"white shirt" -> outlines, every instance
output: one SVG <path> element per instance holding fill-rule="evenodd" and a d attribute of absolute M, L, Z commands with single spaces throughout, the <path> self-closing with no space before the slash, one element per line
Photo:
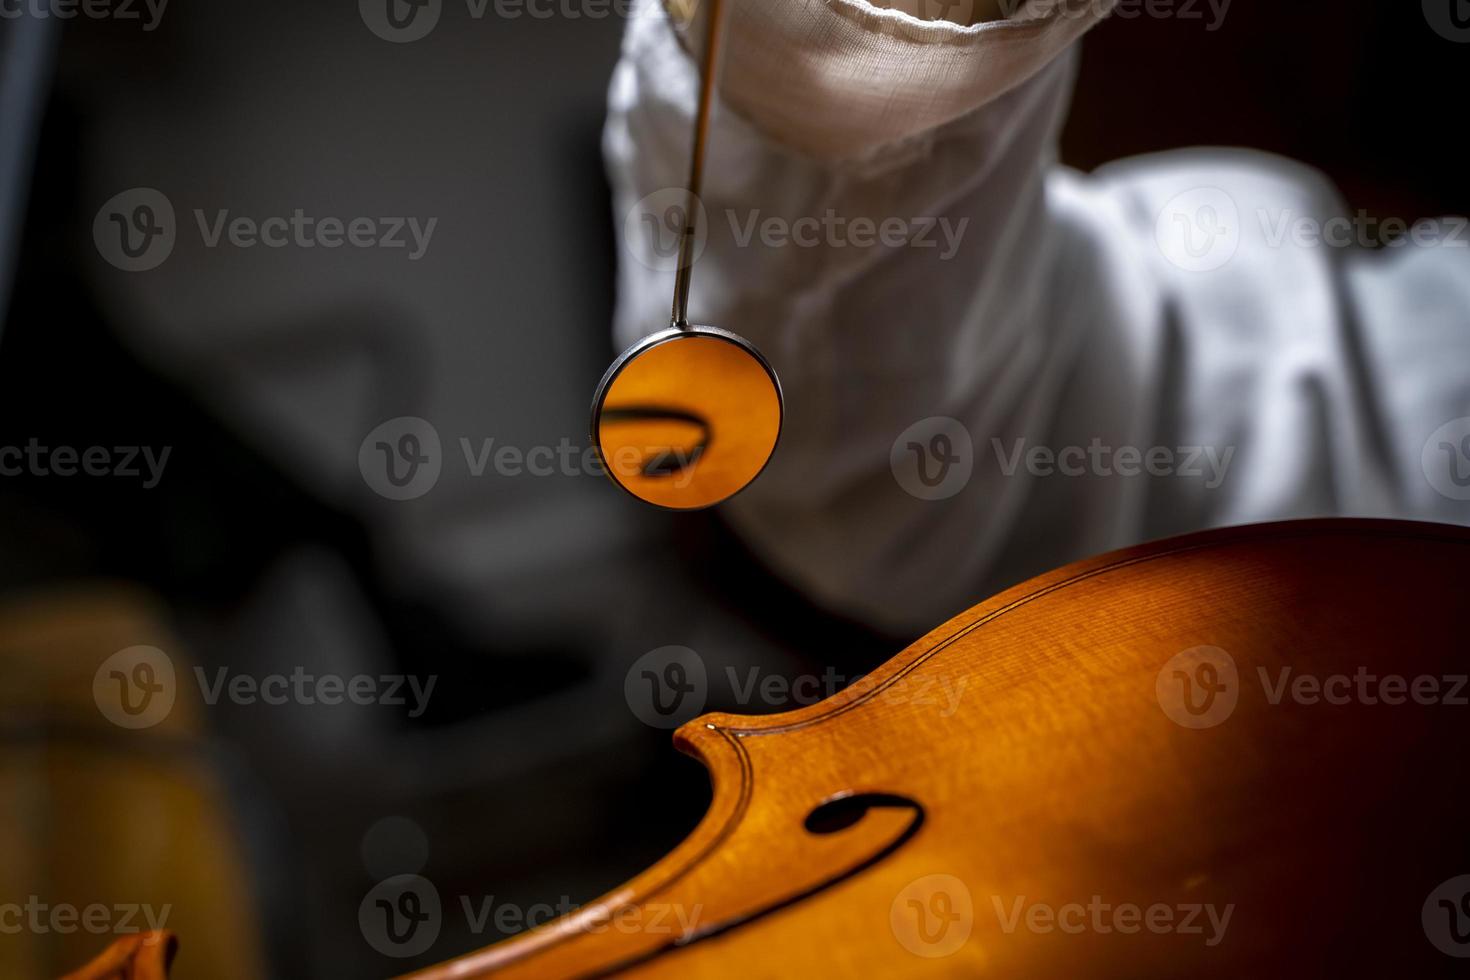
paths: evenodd
<path fill-rule="evenodd" d="M 1260 152 L 1197 149 L 1115 163 L 1087 176 L 1057 165 L 1055 149 L 1073 74 L 1073 44 L 1106 6 L 1029 3 L 1009 19 L 963 27 L 853 0 L 734 0 L 703 200 L 710 234 L 695 268 L 691 318 L 741 333 L 763 350 L 780 374 L 788 403 L 782 443 L 763 477 L 725 507 L 728 518 L 777 572 L 828 607 L 898 633 L 917 634 L 1012 582 L 1089 554 L 1207 526 L 1339 514 L 1470 523 L 1470 233 L 1458 219 L 1416 226 L 1389 249 L 1360 249 L 1353 213 L 1318 172 Z M 621 234 L 616 333 L 620 344 L 665 327 L 673 277 L 637 218 L 685 181 L 697 75 L 657 0 L 641 0 L 612 83 L 604 142 Z"/>

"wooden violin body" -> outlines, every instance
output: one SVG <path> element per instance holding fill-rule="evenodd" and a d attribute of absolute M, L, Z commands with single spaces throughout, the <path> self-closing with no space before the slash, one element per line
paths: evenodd
<path fill-rule="evenodd" d="M 767 718 L 710 714 L 680 728 L 675 742 L 710 769 L 713 804 L 693 834 L 658 864 L 571 917 L 416 975 L 420 980 L 488 976 L 911 976 L 1084 977 L 1439 974 L 1470 966 L 1470 878 L 1470 835 L 1464 811 L 1470 706 L 1466 588 L 1470 531 L 1434 525 L 1338 520 L 1248 527 L 1193 535 L 1081 562 L 1014 588 L 944 624 L 834 699 Z"/>

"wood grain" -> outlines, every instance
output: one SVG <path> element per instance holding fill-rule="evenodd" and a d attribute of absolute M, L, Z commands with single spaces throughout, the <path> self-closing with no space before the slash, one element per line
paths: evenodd
<path fill-rule="evenodd" d="M 420 980 L 488 976 L 1055 976 L 1447 975 L 1468 965 L 1435 946 L 1467 953 L 1447 930 L 1455 909 L 1437 903 L 1470 868 L 1464 811 L 1467 719 L 1466 579 L 1470 531 L 1434 525 L 1333 519 L 1199 533 L 1082 562 L 1009 590 L 939 627 L 834 699 L 767 718 L 710 714 L 678 730 L 675 743 L 709 767 L 714 801 L 694 833 L 658 864 L 572 917 L 415 975 Z M 844 831 L 813 835 L 802 823 L 821 802 L 846 793 L 895 793 L 925 808 L 920 830 L 877 863 L 843 877 L 901 838 L 914 815 L 901 807 L 877 807 Z"/>

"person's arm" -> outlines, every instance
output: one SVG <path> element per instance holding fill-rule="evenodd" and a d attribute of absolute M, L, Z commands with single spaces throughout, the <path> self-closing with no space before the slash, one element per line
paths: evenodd
<path fill-rule="evenodd" d="M 783 380 L 788 410 L 781 446 L 767 473 L 727 506 L 727 515 L 777 569 L 826 604 L 881 623 L 886 609 L 904 614 L 893 629 L 941 616 L 972 599 L 1021 491 L 980 478 L 943 503 L 905 494 L 888 463 L 898 433 L 929 416 L 954 416 L 979 426 L 1043 415 L 1069 348 L 1071 326 L 1036 318 L 1049 242 L 1043 185 L 1072 76 L 1067 44 L 1096 19 L 1092 13 L 974 25 L 928 22 L 853 0 L 746 0 L 731 5 L 722 88 L 703 195 L 709 236 L 695 267 L 691 315 L 750 337 L 772 360 Z M 604 144 L 613 183 L 620 244 L 616 336 L 621 344 L 665 326 L 673 260 L 649 236 L 685 178 L 696 76 L 695 64 L 655 0 L 648 0 L 632 19 L 612 86 Z M 951 583 L 934 582 L 933 568 L 945 568 Z"/>
<path fill-rule="evenodd" d="M 781 445 L 767 472 L 725 508 L 728 518 L 776 570 L 823 604 L 901 634 L 918 633 L 1005 585 L 1091 553 L 1217 524 L 1342 513 L 1470 520 L 1466 504 L 1428 486 L 1420 455 L 1434 427 L 1470 414 L 1470 266 L 1463 251 L 1375 256 L 1276 236 L 1281 219 L 1324 221 L 1348 210 L 1320 174 L 1260 153 L 1194 151 L 1126 162 L 1085 179 L 1054 165 L 1056 136 L 1065 115 L 1075 39 L 1105 11 L 1102 4 L 1027 3 L 1007 19 L 966 26 L 920 20 L 858 0 L 741 0 L 734 5 L 704 201 L 710 237 L 695 269 L 691 317 L 745 334 L 764 350 L 782 376 L 789 408 Z M 682 196 L 696 70 L 654 0 L 644 0 L 612 84 L 605 143 L 621 240 L 616 335 L 620 344 L 665 327 L 673 268 L 647 234 Z"/>

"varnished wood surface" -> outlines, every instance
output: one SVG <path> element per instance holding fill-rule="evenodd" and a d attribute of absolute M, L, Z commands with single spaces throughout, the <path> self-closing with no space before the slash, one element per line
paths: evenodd
<path fill-rule="evenodd" d="M 680 728 L 675 742 L 709 767 L 714 801 L 699 827 L 664 860 L 574 916 L 416 975 L 418 979 L 624 975 L 644 977 L 889 976 L 1095 977 L 1455 975 L 1470 967 L 1433 944 L 1466 953 L 1447 931 L 1457 876 L 1470 874 L 1466 773 L 1470 532 L 1436 525 L 1336 520 L 1249 527 L 1194 535 L 1078 563 L 1012 589 L 947 622 L 834 699 L 766 718 L 711 714 Z M 901 806 L 874 808 L 847 829 L 816 835 L 803 826 L 814 806 L 843 793 L 887 793 L 918 802 L 924 818 Z M 1198 715 L 1181 706 L 1182 680 L 1209 681 L 1202 658 L 1219 665 L 1234 664 L 1234 705 L 1224 690 Z M 1304 675 L 1341 701 L 1347 676 L 1347 702 L 1327 703 Z M 1425 691 L 1434 677 L 1438 703 L 1414 703 Z"/>
<path fill-rule="evenodd" d="M 114 941 L 95 959 L 79 970 L 66 974 L 60 980 L 167 980 L 169 968 L 177 949 L 177 940 L 169 931 L 150 931 L 122 937 Z"/>

